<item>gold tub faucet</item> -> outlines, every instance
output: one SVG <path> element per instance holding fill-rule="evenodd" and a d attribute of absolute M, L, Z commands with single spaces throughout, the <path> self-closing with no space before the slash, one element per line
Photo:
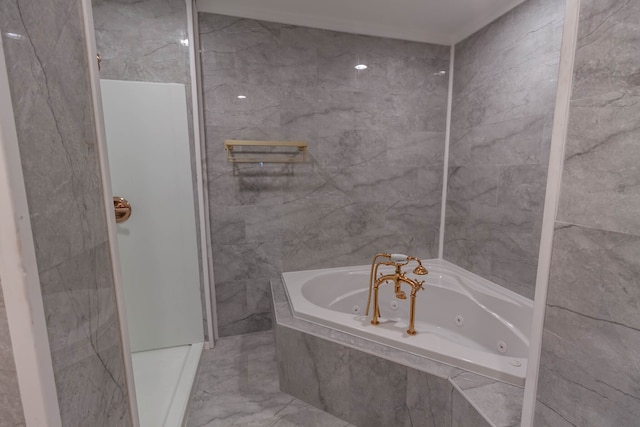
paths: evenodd
<path fill-rule="evenodd" d="M 372 262 L 370 280 L 369 292 L 366 313 L 367 316 L 369 312 L 372 292 L 373 294 L 374 308 L 371 324 L 378 325 L 379 321 L 380 312 L 378 300 L 378 294 L 379 286 L 384 283 L 393 283 L 396 298 L 401 299 L 407 299 L 406 293 L 400 288 L 403 283 L 411 285 L 410 299 L 410 313 L 409 328 L 406 332 L 410 335 L 415 335 L 416 333 L 414 326 L 415 320 L 415 304 L 417 291 L 423 288 L 424 281 L 418 281 L 407 277 L 405 272 L 402 271 L 402 267 L 413 261 L 417 262 L 418 266 L 412 272 L 418 275 L 424 275 L 428 274 L 427 269 L 422 265 L 421 261 L 417 258 L 401 254 L 394 254 L 380 253 L 375 256 Z M 378 277 L 378 269 L 381 265 L 394 266 L 395 272 L 391 274 L 380 274 Z"/>

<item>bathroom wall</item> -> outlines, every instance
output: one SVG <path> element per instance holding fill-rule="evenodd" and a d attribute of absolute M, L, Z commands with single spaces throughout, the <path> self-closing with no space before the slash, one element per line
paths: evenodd
<path fill-rule="evenodd" d="M 211 14 L 199 15 L 214 270 L 219 328 L 221 336 L 264 330 L 271 328 L 269 279 L 288 271 L 369 263 L 376 252 L 403 252 L 425 258 L 437 257 L 449 64 L 449 47 L 348 34 Z M 241 164 L 234 167 L 226 161 L 223 144 L 225 139 L 300 140 L 309 141 L 309 162 L 295 165 Z M 359 72 L 353 67 L 361 62 L 370 68 Z"/>
<path fill-rule="evenodd" d="M 197 235 L 200 236 L 195 166 L 194 138 L 189 50 L 187 19 L 186 0 L 138 0 L 134 1 L 104 0 L 92 0 L 94 22 L 97 48 L 102 58 L 100 74 L 102 79 L 167 83 L 181 83 L 185 85 L 187 100 L 187 113 L 191 158 L 196 217 L 194 217 Z M 203 322 L 206 340 L 208 340 L 204 288 L 202 277 L 200 279 Z M 201 266 L 201 247 L 198 239 L 198 262 Z"/>
<path fill-rule="evenodd" d="M 184 0 L 140 0 L 136 1 L 100 0 L 92 0 L 93 14 L 97 48 L 102 57 L 101 78 L 106 79 L 179 83 L 190 85 L 189 50 L 184 41 L 188 39 L 187 26 L 186 4 Z M 189 95 L 191 90 L 187 87 Z"/>
<path fill-rule="evenodd" d="M 25 425 L 22 403 L 19 390 L 16 368 L 15 364 L 3 294 L 0 287 L 0 426 L 20 426 Z"/>
<path fill-rule="evenodd" d="M 0 2 L 0 20 L 15 118 L 40 280 L 62 422 L 66 426 L 126 426 L 131 425 L 122 349 L 107 235 L 105 212 L 97 152 L 97 145 L 87 64 L 96 58 L 87 58 L 80 3 L 75 0 L 34 0 L 28 1 L 7 0 Z"/>
<path fill-rule="evenodd" d="M 627 427 L 637 426 L 640 418 L 640 367 L 638 363 L 640 344 L 640 196 L 638 180 L 640 173 L 640 43 L 640 3 L 603 0 L 581 0 L 578 35 L 561 190 L 553 244 L 552 261 L 545 318 L 535 426 Z"/>
<path fill-rule="evenodd" d="M 533 299 L 550 142 L 564 10 L 564 0 L 528 0 L 455 46 L 454 80 L 444 252 L 445 259 L 529 298 Z"/>

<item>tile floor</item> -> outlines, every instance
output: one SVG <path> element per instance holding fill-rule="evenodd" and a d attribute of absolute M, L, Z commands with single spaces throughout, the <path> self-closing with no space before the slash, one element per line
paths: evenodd
<path fill-rule="evenodd" d="M 222 338 L 216 344 L 214 349 L 203 352 L 192 398 L 188 410 L 188 427 L 221 427 L 232 426 L 255 427 L 269 426 L 286 427 L 294 426 L 315 427 L 352 427 L 350 424 L 286 394 L 279 391 L 273 331 L 267 331 L 252 334 Z"/>

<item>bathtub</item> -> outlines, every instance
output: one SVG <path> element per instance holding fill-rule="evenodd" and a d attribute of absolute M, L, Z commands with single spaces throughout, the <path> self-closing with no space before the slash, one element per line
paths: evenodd
<path fill-rule="evenodd" d="M 371 312 L 365 317 L 370 271 L 370 265 L 283 273 L 283 280 L 294 316 L 299 318 L 479 374 L 522 386 L 525 378 L 532 311 L 532 301 L 443 260 L 424 260 L 430 274 L 423 276 L 407 275 L 425 281 L 424 289 L 417 293 L 415 328 L 418 334 L 410 337 L 406 332 L 409 314 L 409 300 L 399 300 L 394 297 L 392 284 L 380 285 L 379 296 L 381 316 L 380 325 L 371 325 Z"/>

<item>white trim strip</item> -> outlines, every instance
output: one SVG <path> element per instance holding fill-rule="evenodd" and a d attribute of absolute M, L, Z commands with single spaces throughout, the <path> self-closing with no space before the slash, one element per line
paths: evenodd
<path fill-rule="evenodd" d="M 447 113 L 445 136 L 445 145 L 443 165 L 443 183 L 442 192 L 441 211 L 439 237 L 439 243 L 438 258 L 443 259 L 444 248 L 445 222 L 448 180 L 449 157 L 451 130 L 452 105 L 454 74 L 455 54 L 455 45 L 452 45 L 450 49 L 449 85 L 448 88 Z"/>
<path fill-rule="evenodd" d="M 219 339 L 216 296 L 215 293 L 215 285 L 212 255 L 211 229 L 208 190 L 208 176 L 206 158 L 206 148 L 204 110 L 202 98 L 202 76 L 200 56 L 200 46 L 198 16 L 197 4 L 196 0 L 192 0 L 195 5 L 193 16 L 193 26 L 195 35 L 193 46 L 195 57 L 195 61 L 197 96 L 197 109 L 198 119 L 201 126 L 199 126 L 200 143 L 203 148 L 201 153 L 205 153 L 202 159 L 203 182 L 202 182 L 204 190 L 203 197 L 203 202 L 205 207 L 205 223 L 207 250 L 209 251 L 208 262 L 210 289 L 210 302 L 212 309 L 213 338 L 209 337 L 211 344 L 210 348 L 214 348 L 215 340 Z"/>
<path fill-rule="evenodd" d="M 207 321 L 208 343 L 214 343 L 214 333 L 211 296 L 209 257 L 209 248 L 211 247 L 207 224 L 208 199 L 205 199 L 204 187 L 205 183 L 203 171 L 206 167 L 206 157 L 202 154 L 206 152 L 203 146 L 200 128 L 199 89 L 198 78 L 196 68 L 196 39 L 194 26 L 196 17 L 194 13 L 192 0 L 185 0 L 187 15 L 188 36 L 191 41 L 189 51 L 190 71 L 192 99 L 192 112 L 196 174 L 200 229 L 201 264 L 203 280 L 205 304 Z"/>
<path fill-rule="evenodd" d="M 110 172 L 108 164 L 108 156 L 100 87 L 100 75 L 96 58 L 97 52 L 93 17 L 92 12 L 91 0 L 82 0 L 82 5 L 88 62 L 88 67 L 92 96 L 101 178 L 103 189 L 103 199 L 107 224 L 107 229 L 114 281 L 115 295 L 119 321 L 121 342 L 130 410 L 132 426 L 139 427 L 139 418 L 134 379 L 125 303 L 123 283 L 121 273 L 120 259 L 117 238 L 115 220 L 113 213 L 113 205 Z"/>
<path fill-rule="evenodd" d="M 2 42 L 0 37 L 0 201 L 0 280 L 3 293 L 25 422 L 27 426 L 58 427 L 62 425 L 46 324 L 37 264 L 17 137 L 7 71 Z"/>
<path fill-rule="evenodd" d="M 566 0 L 564 26 L 559 67 L 559 73 L 549 163 L 543 219 L 539 253 L 531 333 L 527 374 L 525 386 L 521 427 L 533 427 L 535 412 L 545 313 L 551 263 L 555 223 L 559 200 L 564 160 L 564 154 L 569 116 L 569 112 L 573 75 L 573 70 L 577 40 L 580 0 Z"/>

